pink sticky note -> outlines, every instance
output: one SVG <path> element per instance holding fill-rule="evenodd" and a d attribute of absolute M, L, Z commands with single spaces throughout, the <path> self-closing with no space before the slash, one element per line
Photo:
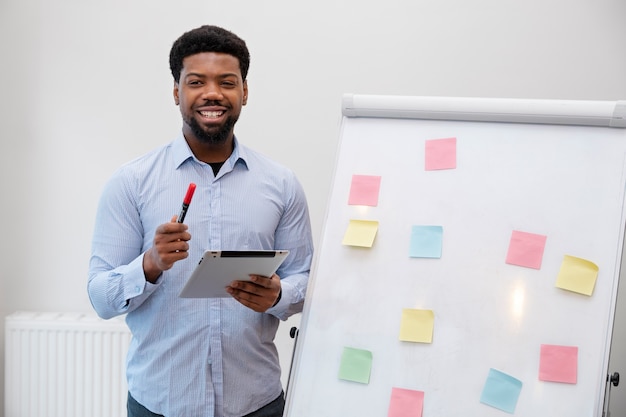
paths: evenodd
<path fill-rule="evenodd" d="M 521 266 L 537 269 L 541 268 L 542 259 L 547 236 L 518 231 L 513 231 L 511 236 L 510 243 L 506 259 L 506 263 Z"/>
<path fill-rule="evenodd" d="M 378 202 L 379 192 L 381 180 L 381 176 L 359 175 L 353 175 L 351 185 L 348 204 L 351 205 L 356 205 L 377 206 Z"/>
<path fill-rule="evenodd" d="M 391 399 L 388 411 L 388 417 L 422 417 L 424 397 L 424 393 L 425 392 L 400 388 L 392 387 Z"/>
<path fill-rule="evenodd" d="M 435 170 L 452 169 L 456 168 L 456 138 L 446 138 L 444 139 L 436 139 L 426 140 L 425 145 L 425 170 Z"/>
<path fill-rule="evenodd" d="M 557 382 L 577 384 L 577 379 L 578 347 L 572 346 L 562 346 L 541 344 L 540 354 L 539 380 Z"/>

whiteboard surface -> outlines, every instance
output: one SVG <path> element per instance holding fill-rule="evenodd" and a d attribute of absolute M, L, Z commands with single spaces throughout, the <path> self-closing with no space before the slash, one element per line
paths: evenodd
<path fill-rule="evenodd" d="M 523 385 L 514 414 L 527 417 L 543 415 L 600 416 L 602 404 L 624 226 L 624 164 L 626 152 L 626 130 L 601 127 L 355 117 L 344 117 L 333 184 L 321 244 L 317 253 L 300 330 L 288 392 L 286 417 L 387 416 L 392 387 L 424 391 L 423 416 L 503 416 L 505 412 L 479 402 L 490 367 L 521 380 Z M 541 343 L 579 347 L 577 384 L 538 381 L 539 353 Z M 591 297 L 554 287 L 565 254 L 586 259 L 599 266 L 598 280 Z M 548 236 L 540 270 L 504 263 L 513 229 Z M 399 341 L 400 320 L 403 308 L 433 309 L 435 320 L 432 344 Z M 443 246 L 441 259 L 409 258 L 411 225 L 442 225 Z M 374 357 L 368 385 L 338 379 L 338 374 L 343 347 L 369 350 Z M 424 146 L 426 139 L 457 138 L 457 169 L 424 171 Z M 377 207 L 347 205 L 352 175 L 381 175 L 382 179 Z M 341 245 L 349 220 L 377 220 L 380 225 L 372 248 L 363 248 Z"/>

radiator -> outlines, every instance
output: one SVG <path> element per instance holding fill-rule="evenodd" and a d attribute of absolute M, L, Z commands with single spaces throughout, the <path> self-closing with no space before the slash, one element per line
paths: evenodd
<path fill-rule="evenodd" d="M 122 318 L 103 320 L 94 315 L 63 313 L 16 312 L 6 317 L 5 322 L 5 417 L 121 417 L 126 415 L 127 385 L 124 371 L 126 354 L 130 341 L 130 333 Z"/>

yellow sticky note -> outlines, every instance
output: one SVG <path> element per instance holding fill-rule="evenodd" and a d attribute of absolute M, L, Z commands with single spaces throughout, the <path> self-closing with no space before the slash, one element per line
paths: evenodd
<path fill-rule="evenodd" d="M 399 339 L 402 341 L 422 343 L 432 343 L 434 324 L 434 312 L 431 310 L 409 309 L 402 309 L 402 315 L 400 333 Z"/>
<path fill-rule="evenodd" d="M 597 278 L 599 269 L 597 265 L 587 260 L 567 255 L 565 255 L 556 281 L 556 287 L 589 296 L 591 296 L 593 292 Z"/>
<path fill-rule="evenodd" d="M 378 221 L 360 220 L 350 220 L 349 224 L 341 244 L 351 246 L 368 247 L 372 247 L 378 228 Z"/>

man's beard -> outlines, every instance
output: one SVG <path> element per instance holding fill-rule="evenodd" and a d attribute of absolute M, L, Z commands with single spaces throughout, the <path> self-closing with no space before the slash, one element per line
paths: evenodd
<path fill-rule="evenodd" d="M 197 119 L 192 118 L 187 122 L 192 131 L 197 139 L 201 142 L 213 145 L 217 145 L 225 143 L 229 136 L 237 120 L 229 117 L 216 133 L 212 133 L 208 132 L 203 129 L 196 120 Z"/>

